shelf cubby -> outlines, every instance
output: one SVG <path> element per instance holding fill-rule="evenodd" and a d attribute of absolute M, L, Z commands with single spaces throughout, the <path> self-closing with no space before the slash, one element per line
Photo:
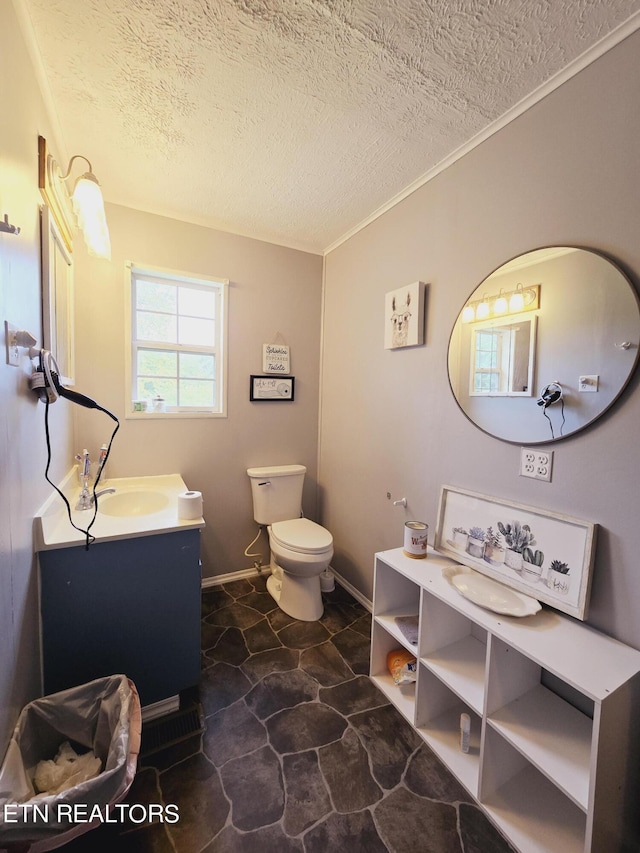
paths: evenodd
<path fill-rule="evenodd" d="M 382 625 L 375 620 L 372 627 L 371 660 L 371 666 L 370 671 L 373 682 L 412 725 L 415 723 L 415 704 L 416 686 L 415 682 L 397 685 L 394 681 L 387 666 L 387 654 L 399 647 L 398 639 Z"/>
<path fill-rule="evenodd" d="M 523 755 L 512 747 L 495 731 L 487 727 L 483 752 L 480 801 L 489 816 L 518 849 L 534 853 L 580 853 L 585 850 L 586 815 L 545 776 L 538 771 Z"/>
<path fill-rule="evenodd" d="M 479 763 L 482 721 L 480 716 L 455 693 L 446 686 L 424 663 L 420 662 L 418 672 L 418 679 L 416 701 L 416 729 L 436 754 L 473 795 L 477 796 L 479 777 Z M 463 753 L 460 744 L 460 717 L 462 713 L 468 713 L 471 721 L 470 744 L 468 753 Z"/>

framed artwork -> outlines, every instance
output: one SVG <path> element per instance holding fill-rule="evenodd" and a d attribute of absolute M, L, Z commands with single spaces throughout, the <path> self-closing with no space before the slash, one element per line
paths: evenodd
<path fill-rule="evenodd" d="M 434 546 L 439 552 L 508 586 L 581 620 L 585 620 L 590 591 L 597 525 L 560 514 L 444 485 L 441 490 Z"/>
<path fill-rule="evenodd" d="M 417 282 L 389 292 L 385 296 L 385 319 L 384 348 L 389 349 L 396 349 L 424 344 L 424 309 L 425 285 L 421 282 Z"/>
<path fill-rule="evenodd" d="M 59 367 L 61 382 L 66 385 L 74 385 L 73 292 L 73 260 L 55 220 L 48 206 L 44 205 L 41 209 L 41 251 L 42 265 L 43 347 L 52 353 Z"/>
<path fill-rule="evenodd" d="M 250 375 L 250 401 L 268 401 L 285 402 L 294 400 L 295 380 L 293 376 L 270 376 Z"/>

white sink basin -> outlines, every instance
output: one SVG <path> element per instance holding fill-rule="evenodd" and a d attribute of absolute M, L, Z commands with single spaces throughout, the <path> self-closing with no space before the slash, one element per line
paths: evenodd
<path fill-rule="evenodd" d="M 169 499 L 167 495 L 159 491 L 141 490 L 134 490 L 111 494 L 106 494 L 98 498 L 98 512 L 107 515 L 121 517 L 145 516 L 156 513 L 166 508 L 169 504 Z"/>
<path fill-rule="evenodd" d="M 121 478 L 111 478 L 100 484 L 100 488 L 114 488 L 116 492 L 104 494 L 98 497 L 98 511 L 90 532 L 97 542 L 146 536 L 204 527 L 204 518 L 184 519 L 179 517 L 178 498 L 187 488 L 180 474 L 171 474 Z M 65 505 L 55 492 L 49 497 L 34 519 L 36 550 L 44 550 L 74 546 L 84 546 L 86 542 L 86 528 L 93 518 L 93 509 L 82 511 L 75 510 L 80 491 L 75 467 L 69 473 L 61 485 L 72 508 L 72 519 L 76 527 L 70 525 Z"/>

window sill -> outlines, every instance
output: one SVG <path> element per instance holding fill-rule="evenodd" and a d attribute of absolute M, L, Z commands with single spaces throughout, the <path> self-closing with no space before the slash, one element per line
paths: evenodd
<path fill-rule="evenodd" d="M 215 412 L 204 410 L 194 410 L 192 411 L 178 411 L 156 412 L 138 412 L 128 411 L 125 415 L 125 420 L 159 420 L 166 419 L 170 420 L 175 419 L 190 419 L 213 418 L 227 418 L 227 412 Z"/>

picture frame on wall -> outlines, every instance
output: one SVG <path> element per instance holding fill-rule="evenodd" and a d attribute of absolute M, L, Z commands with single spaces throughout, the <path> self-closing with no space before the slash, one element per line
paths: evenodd
<path fill-rule="evenodd" d="M 437 551 L 524 594 L 581 620 L 586 619 L 595 551 L 597 524 L 568 516 L 444 485 L 441 490 L 434 546 Z"/>
<path fill-rule="evenodd" d="M 295 392 L 295 378 L 291 376 L 265 375 L 250 375 L 250 401 L 255 402 L 290 402 L 294 400 Z"/>
<path fill-rule="evenodd" d="M 385 296 L 385 320 L 384 345 L 385 349 L 400 349 L 424 344 L 425 304 L 425 284 L 421 282 L 416 282 L 389 292 Z"/>

